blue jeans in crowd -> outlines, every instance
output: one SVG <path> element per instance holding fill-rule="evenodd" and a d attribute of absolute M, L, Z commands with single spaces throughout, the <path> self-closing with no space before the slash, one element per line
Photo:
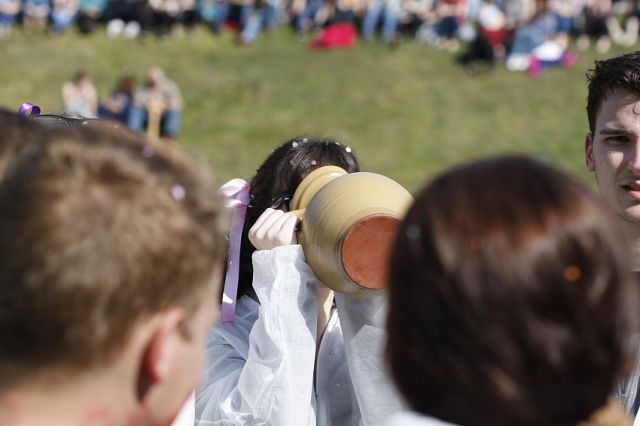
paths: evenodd
<path fill-rule="evenodd" d="M 397 18 L 394 12 L 388 7 L 382 4 L 380 5 L 367 8 L 362 24 L 362 35 L 364 40 L 370 40 L 374 33 L 377 25 L 380 20 L 382 20 L 382 40 L 387 43 L 394 40 L 397 26 Z"/>
<path fill-rule="evenodd" d="M 167 109 L 162 113 L 160 130 L 161 136 L 165 136 L 173 138 L 176 136 L 179 130 L 181 117 L 181 111 L 177 110 Z M 148 116 L 147 110 L 142 107 L 133 105 L 130 110 L 127 124 L 130 129 L 137 132 L 142 132 L 147 124 Z"/>
<path fill-rule="evenodd" d="M 253 10 L 253 5 L 230 5 L 228 1 L 224 0 L 216 4 L 215 9 L 215 20 L 212 24 L 212 31 L 219 32 L 229 19 L 230 11 L 232 7 L 237 8 L 238 15 L 237 15 L 239 30 L 244 31 Z"/>
<path fill-rule="evenodd" d="M 296 31 L 300 32 L 310 29 L 304 27 L 305 22 L 311 23 L 311 27 L 315 28 L 317 24 L 315 21 L 315 17 L 322 5 L 322 0 L 308 0 L 303 10 L 295 19 L 295 25 Z"/>
<path fill-rule="evenodd" d="M 259 33 L 262 29 L 275 29 L 279 23 L 278 20 L 279 12 L 276 7 L 270 5 L 266 5 L 252 14 L 247 21 L 247 24 L 242 31 L 242 36 L 245 42 L 253 42 L 257 37 Z"/>

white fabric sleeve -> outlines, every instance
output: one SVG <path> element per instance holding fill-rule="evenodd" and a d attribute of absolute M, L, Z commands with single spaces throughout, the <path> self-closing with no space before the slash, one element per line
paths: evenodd
<path fill-rule="evenodd" d="M 384 366 L 385 325 L 387 309 L 387 294 L 382 294 L 370 297 L 356 298 L 336 293 L 335 298 L 342 329 L 349 372 L 353 384 L 361 415 L 363 425 L 378 425 L 390 415 L 403 409 L 404 407 L 399 394 L 386 373 Z"/>
<path fill-rule="evenodd" d="M 317 279 L 305 261 L 301 245 L 291 245 L 263 251 L 256 251 L 253 256 L 254 277 L 253 286 L 260 303 L 258 317 L 251 325 L 251 315 L 240 312 L 235 324 L 223 322 L 215 328 L 206 348 L 208 365 L 205 374 L 205 380 L 196 397 L 196 425 L 261 425 L 296 426 L 315 425 L 313 380 L 316 345 L 315 341 L 318 306 L 315 287 Z M 245 296 L 251 302 L 257 306 L 249 297 Z"/>

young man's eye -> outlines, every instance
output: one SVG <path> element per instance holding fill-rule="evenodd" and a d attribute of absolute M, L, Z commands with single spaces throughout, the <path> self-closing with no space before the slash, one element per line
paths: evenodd
<path fill-rule="evenodd" d="M 629 137 L 625 135 L 614 135 L 607 137 L 606 140 L 611 143 L 619 143 L 617 144 L 625 143 L 629 141 Z"/>

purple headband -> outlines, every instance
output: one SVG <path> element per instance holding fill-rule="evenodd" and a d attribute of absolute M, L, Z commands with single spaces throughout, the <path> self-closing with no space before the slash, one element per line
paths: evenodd
<path fill-rule="evenodd" d="M 19 115 L 30 116 L 34 117 L 40 115 L 41 110 L 39 106 L 28 102 L 25 102 L 19 107 L 18 112 Z"/>

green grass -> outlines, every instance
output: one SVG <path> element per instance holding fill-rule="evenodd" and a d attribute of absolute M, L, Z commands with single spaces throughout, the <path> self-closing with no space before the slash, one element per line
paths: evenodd
<path fill-rule="evenodd" d="M 165 68 L 168 75 L 180 84 L 186 101 L 180 141 L 207 159 L 221 180 L 237 177 L 249 178 L 274 146 L 295 135 L 314 134 L 334 136 L 352 146 L 360 156 L 363 169 L 384 173 L 415 191 L 429 177 L 451 165 L 467 159 L 499 153 L 518 152 L 543 157 L 587 182 L 593 181 L 584 169 L 583 144 L 587 123 L 584 111 L 586 92 L 584 75 L 596 57 L 592 52 L 581 55 L 573 68 L 551 70 L 536 79 L 498 67 L 495 72 L 472 76 L 453 64 L 453 55 L 407 41 L 392 51 L 379 44 L 361 44 L 349 51 L 309 52 L 303 41 L 284 29 L 270 36 L 262 36 L 253 46 L 237 47 L 228 33 L 219 38 L 203 32 L 199 38 L 184 37 L 167 40 L 110 40 L 100 33 L 84 38 L 72 32 L 56 37 L 16 32 L 11 41 L 0 43 L 0 105 L 14 109 L 26 100 L 37 103 L 46 111 L 58 111 L 61 106 L 60 85 L 81 68 L 93 73 L 100 95 L 106 95 L 120 73 L 131 72 L 141 79 L 147 67 L 157 64 Z M 606 56 L 623 53 L 619 49 Z"/>

